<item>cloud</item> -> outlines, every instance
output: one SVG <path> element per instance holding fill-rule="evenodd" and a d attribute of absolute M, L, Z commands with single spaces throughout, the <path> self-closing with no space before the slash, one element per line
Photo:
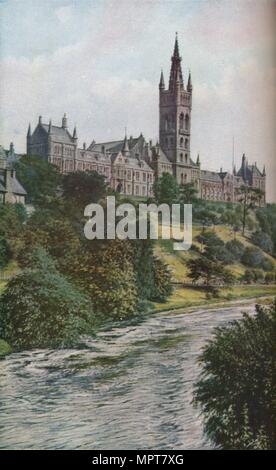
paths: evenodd
<path fill-rule="evenodd" d="M 67 6 L 62 6 L 56 9 L 55 10 L 55 14 L 57 17 L 60 23 L 65 24 L 71 23 L 72 22 L 74 17 L 72 7 L 71 5 L 65 5 Z"/>
<path fill-rule="evenodd" d="M 276 179 L 275 156 L 276 146 L 274 129 L 276 96 L 275 91 L 276 72 L 273 33 L 275 2 L 239 2 L 234 6 L 225 1 L 197 2 L 122 1 L 90 2 L 52 1 L 53 7 L 47 17 L 44 4 L 40 7 L 34 2 L 32 10 L 30 1 L 24 19 L 24 29 L 20 30 L 19 10 L 14 10 L 15 32 L 6 30 L 2 40 L 2 71 L 0 92 L 1 108 L 1 140 L 6 147 L 13 140 L 18 151 L 24 151 L 26 130 L 30 120 L 34 126 L 39 115 L 58 123 L 66 111 L 71 125 L 77 124 L 80 143 L 121 138 L 127 125 L 129 135 L 142 133 L 148 138 L 158 138 L 158 84 L 160 69 L 163 65 L 167 84 L 175 29 L 179 31 L 179 41 L 183 59 L 183 69 L 186 80 L 189 66 L 191 70 L 194 86 L 192 124 L 192 152 L 194 157 L 200 151 L 202 166 L 217 169 L 222 166 L 231 169 L 232 151 L 232 138 L 234 134 L 237 162 L 244 151 L 252 162 L 257 161 L 261 167 L 265 162 L 269 170 L 269 198 L 276 197 L 274 183 Z M 43 14 L 46 19 L 38 34 Z"/>

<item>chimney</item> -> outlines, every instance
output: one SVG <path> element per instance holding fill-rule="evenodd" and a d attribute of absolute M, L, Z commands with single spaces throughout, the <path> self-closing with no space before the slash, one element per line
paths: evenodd
<path fill-rule="evenodd" d="M 13 186 L 14 170 L 11 168 L 6 168 L 5 170 L 4 177 L 6 193 L 5 196 L 5 200 L 6 204 L 8 202 L 13 203 Z"/>
<path fill-rule="evenodd" d="M 64 115 L 62 119 L 62 128 L 67 129 L 68 125 L 67 127 L 67 116 L 65 112 Z"/>

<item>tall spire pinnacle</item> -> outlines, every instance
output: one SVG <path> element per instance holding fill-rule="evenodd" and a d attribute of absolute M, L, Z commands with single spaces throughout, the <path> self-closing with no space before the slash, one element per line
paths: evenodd
<path fill-rule="evenodd" d="M 191 72 L 189 69 L 189 73 L 187 85 L 187 91 L 192 92 L 193 87 L 192 87 Z"/>
<path fill-rule="evenodd" d="M 52 122 L 50 118 L 49 123 L 48 130 L 48 134 L 51 134 L 52 130 Z"/>
<path fill-rule="evenodd" d="M 175 89 L 179 86 L 182 90 L 183 88 L 183 79 L 181 65 L 181 60 L 182 60 L 179 54 L 178 37 L 176 32 L 176 36 L 173 55 L 171 58 L 171 69 L 170 74 L 169 89 L 172 91 L 177 90 Z"/>
<path fill-rule="evenodd" d="M 165 84 L 164 80 L 163 69 L 161 69 L 161 73 L 160 77 L 159 88 L 160 90 L 164 90 L 165 88 Z"/>
<path fill-rule="evenodd" d="M 127 136 L 126 132 L 126 128 L 125 131 L 125 136 L 123 144 L 122 151 L 123 155 L 127 155 L 129 152 L 129 148 Z"/>
<path fill-rule="evenodd" d="M 76 125 L 75 125 L 73 133 L 73 139 L 77 139 L 77 132 Z"/>
<path fill-rule="evenodd" d="M 266 169 L 264 164 L 263 171 L 262 175 L 265 176 L 266 176 Z"/>
<path fill-rule="evenodd" d="M 30 136 L 31 136 L 31 125 L 29 122 L 28 131 L 27 135 Z"/>
<path fill-rule="evenodd" d="M 196 164 L 199 166 L 200 164 L 200 156 L 198 152 Z"/>

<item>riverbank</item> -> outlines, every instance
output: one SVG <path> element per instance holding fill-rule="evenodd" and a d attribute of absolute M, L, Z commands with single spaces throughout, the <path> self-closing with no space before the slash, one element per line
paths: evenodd
<path fill-rule="evenodd" d="M 276 285 L 247 285 L 231 288 L 233 289 L 221 289 L 221 295 L 217 298 L 206 299 L 206 291 L 195 288 L 177 288 L 170 297 L 166 303 L 155 303 L 154 306 L 153 312 L 166 312 L 178 310 L 185 310 L 189 311 L 194 308 L 202 307 L 207 308 L 219 307 L 243 304 L 254 299 L 268 298 L 271 297 L 276 296 Z"/>

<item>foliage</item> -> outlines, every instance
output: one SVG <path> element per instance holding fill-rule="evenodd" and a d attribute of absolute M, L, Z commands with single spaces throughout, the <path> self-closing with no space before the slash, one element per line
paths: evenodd
<path fill-rule="evenodd" d="M 55 264 L 43 249 L 37 249 L 34 253 L 33 269 L 26 269 L 16 277 L 10 280 L 0 300 L 0 336 L 16 349 L 23 349 L 40 347 L 58 347 L 71 346 L 77 342 L 80 334 L 91 332 L 94 321 L 92 306 L 88 298 L 71 283 L 66 280 L 55 268 Z"/>
<path fill-rule="evenodd" d="M 188 183 L 180 185 L 179 190 L 179 202 L 183 203 L 184 204 L 194 204 L 198 201 L 197 200 L 198 191 L 193 182 L 189 183 Z"/>
<path fill-rule="evenodd" d="M 153 261 L 154 281 L 154 290 L 151 295 L 150 300 L 157 302 L 165 302 L 169 296 L 173 291 L 170 268 L 165 264 L 164 264 L 162 260 L 156 257 L 155 257 Z"/>
<path fill-rule="evenodd" d="M 163 175 L 157 179 L 155 181 L 153 185 L 153 190 L 155 198 L 158 204 L 166 203 L 170 205 L 177 202 L 179 197 L 179 186 L 175 178 L 171 174 L 167 173 L 163 173 Z"/>
<path fill-rule="evenodd" d="M 244 315 L 242 320 L 232 322 L 226 326 L 215 329 L 215 336 L 208 343 L 200 357 L 202 368 L 201 376 L 195 387 L 195 404 L 200 405 L 204 416 L 205 431 L 207 435 L 216 445 L 226 449 L 276 449 L 276 415 L 274 386 L 276 353 L 275 342 L 276 320 L 276 300 L 270 308 L 256 306 L 257 313 L 255 317 Z"/>
<path fill-rule="evenodd" d="M 7 241 L 4 237 L 0 235 L 0 269 L 2 269 L 7 266 L 8 262 L 11 260 L 12 256 L 12 254 L 9 245 Z"/>
<path fill-rule="evenodd" d="M 220 261 L 213 260 L 204 255 L 200 256 L 201 257 L 191 259 L 187 262 L 187 266 L 189 270 L 189 276 L 194 283 L 198 283 L 205 286 L 208 292 L 214 295 L 217 295 L 220 287 L 226 284 L 228 285 L 233 283 L 234 278 L 230 271 L 226 269 Z"/>
<path fill-rule="evenodd" d="M 218 218 L 217 214 L 213 211 L 212 211 L 207 208 L 195 208 L 194 211 L 194 220 L 202 224 L 202 229 L 204 233 L 206 227 L 209 226 L 217 224 L 219 219 Z"/>
<path fill-rule="evenodd" d="M 42 205 L 56 195 L 57 189 L 61 182 L 62 176 L 57 168 L 46 160 L 37 155 L 23 155 L 16 164 L 17 177 L 27 192 L 27 201 L 35 205 Z"/>
<path fill-rule="evenodd" d="M 243 255 L 241 259 L 243 264 L 246 266 L 254 268 L 263 268 L 264 270 L 271 271 L 273 268 L 273 263 L 267 258 L 265 258 L 261 250 L 257 248 L 249 246 L 245 250 Z"/>
<path fill-rule="evenodd" d="M 260 231 L 256 231 L 252 234 L 251 239 L 252 243 L 258 246 L 264 251 L 265 251 L 270 254 L 274 253 L 273 252 L 273 242 L 269 234 L 259 230 Z"/>
<path fill-rule="evenodd" d="M 233 240 L 227 241 L 225 246 L 229 253 L 230 252 L 231 253 L 235 261 L 240 261 L 244 253 L 245 249 L 244 245 L 238 240 Z"/>
<path fill-rule="evenodd" d="M 63 181 L 62 185 L 63 191 L 63 196 L 65 200 L 69 200 L 77 206 L 77 208 L 81 208 L 82 212 L 88 204 L 97 202 L 106 195 L 107 191 L 107 186 L 105 182 L 105 177 L 101 175 L 95 171 L 84 171 L 86 172 L 77 171 L 77 172 L 68 174 L 63 177 Z"/>

